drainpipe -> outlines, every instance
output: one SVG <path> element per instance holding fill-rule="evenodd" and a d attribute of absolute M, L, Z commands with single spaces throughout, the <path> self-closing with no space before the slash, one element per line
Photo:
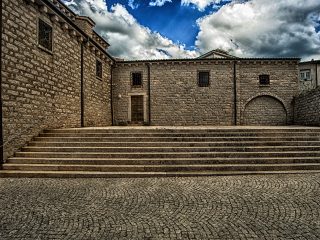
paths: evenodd
<path fill-rule="evenodd" d="M 233 92 L 234 98 L 234 117 L 233 115 L 234 119 L 234 125 L 237 126 L 237 90 L 236 73 L 237 73 L 236 70 L 236 61 L 234 61 L 233 64 L 233 83 L 234 87 L 233 85 L 234 94 Z"/>
<path fill-rule="evenodd" d="M 2 26 L 3 28 L 2 20 L 3 22 L 2 16 L 3 18 L 2 10 L 3 6 L 2 5 L 2 0 L 0 0 L 0 40 L 0 55 L 1 59 L 0 63 L 0 169 L 2 168 L 1 165 L 3 162 L 4 164 L 4 148 L 3 143 L 4 145 L 3 134 L 3 117 L 2 98 Z"/>
<path fill-rule="evenodd" d="M 114 126 L 114 116 L 113 101 L 113 72 L 114 66 L 112 63 L 110 73 L 111 74 L 110 83 L 110 99 L 111 115 L 112 126 Z"/>
<path fill-rule="evenodd" d="M 83 127 L 84 127 L 84 44 L 86 43 L 82 42 L 81 45 L 81 77 L 80 82 L 81 80 L 80 89 L 80 124 L 81 122 L 80 126 Z"/>
<path fill-rule="evenodd" d="M 148 75 L 148 113 L 149 125 L 151 125 L 151 78 L 150 73 L 151 75 L 150 63 L 147 63 Z"/>
<path fill-rule="evenodd" d="M 320 83 L 318 79 L 318 63 L 316 63 L 316 87 L 320 86 Z"/>

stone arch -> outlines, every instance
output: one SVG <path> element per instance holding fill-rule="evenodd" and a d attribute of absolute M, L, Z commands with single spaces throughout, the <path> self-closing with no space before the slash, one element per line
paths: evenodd
<path fill-rule="evenodd" d="M 253 98 L 246 103 L 244 110 L 244 122 L 243 120 L 244 125 L 261 125 L 263 126 L 268 125 L 272 126 L 283 125 L 287 125 L 287 111 L 282 101 L 275 97 L 270 95 L 261 95 Z"/>

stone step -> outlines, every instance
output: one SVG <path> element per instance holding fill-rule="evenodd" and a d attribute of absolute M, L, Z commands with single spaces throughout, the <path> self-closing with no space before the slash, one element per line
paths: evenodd
<path fill-rule="evenodd" d="M 175 165 L 206 164 L 282 164 L 305 163 L 320 163 L 320 157 L 296 157 L 298 158 L 290 157 L 286 157 L 278 158 L 280 157 L 266 158 L 169 158 L 165 159 L 149 158 L 139 158 L 135 159 L 131 158 L 112 158 L 114 159 L 106 158 L 30 158 L 16 157 L 12 157 L 7 160 L 7 163 L 14 164 L 65 164 L 88 165 L 151 165 L 156 165 L 171 164 Z"/>
<path fill-rule="evenodd" d="M 278 141 L 276 142 L 283 141 L 305 141 L 303 142 L 312 141 L 320 141 L 320 136 L 312 137 L 301 136 L 297 137 L 267 137 L 261 136 L 259 137 L 236 137 L 232 138 L 228 137 L 200 137 L 202 138 L 194 137 L 138 137 L 140 138 L 134 137 L 35 137 L 33 141 L 50 142 L 124 142 L 122 143 L 129 142 L 179 142 L 227 142 L 231 141 L 232 142 L 236 141 L 240 142 L 245 141 Z"/>
<path fill-rule="evenodd" d="M 244 141 L 238 142 L 240 141 L 218 142 L 51 142 L 33 141 L 29 143 L 29 146 L 48 147 L 162 147 L 204 147 L 233 146 L 237 147 L 242 146 L 242 147 L 249 146 L 320 146 L 320 141 Z"/>
<path fill-rule="evenodd" d="M 276 171 L 299 170 L 320 170 L 320 163 L 298 163 L 294 164 L 220 164 L 214 165 L 212 164 L 208 165 L 204 164 L 198 165 L 192 164 L 194 165 L 77 165 L 55 164 L 5 164 L 2 166 L 3 170 L 13 170 L 36 171 L 78 171 L 121 172 L 157 172 L 198 171 Z"/>
<path fill-rule="evenodd" d="M 164 133 L 215 133 L 238 132 L 264 132 L 262 133 L 269 132 L 286 133 L 299 132 L 308 133 L 306 132 L 320 133 L 320 128 L 314 127 L 316 128 L 308 127 L 310 128 L 304 127 L 286 127 L 280 128 L 282 127 L 270 128 L 263 128 L 231 127 L 201 127 L 190 128 L 186 127 L 176 128 L 164 127 L 132 128 L 127 128 L 121 127 L 119 128 L 115 127 L 110 128 L 82 128 L 60 129 L 49 129 L 42 131 L 45 133 L 142 133 L 140 132 L 147 133 L 155 133 L 159 132 Z"/>
<path fill-rule="evenodd" d="M 234 146 L 214 147 L 170 147 L 108 147 L 48 147 L 28 146 L 21 149 L 22 152 L 48 152 L 53 153 L 58 152 L 63 153 L 74 152 L 81 153 L 79 152 L 92 153 L 145 153 L 152 152 L 156 153 L 161 152 L 161 153 L 182 152 L 265 152 L 263 153 L 276 151 L 278 152 L 301 151 L 316 151 L 320 152 L 320 146 L 257 146 L 246 147 L 242 146 L 238 147 Z"/>
<path fill-rule="evenodd" d="M 306 174 L 319 173 L 319 170 L 301 170 L 279 171 L 223 171 L 219 172 L 215 171 L 191 171 L 185 172 L 181 171 L 177 172 L 97 172 L 89 171 L 91 172 L 79 171 L 32 171 L 2 170 L 0 173 L 0 177 L 13 178 L 120 178 L 153 177 L 187 177 L 208 176 L 249 175 L 256 175 L 279 174 Z"/>
<path fill-rule="evenodd" d="M 320 132 L 288 132 L 284 133 L 274 132 L 237 132 L 215 133 L 187 133 L 183 132 L 179 133 L 163 133 L 159 132 L 151 133 L 105 133 L 98 132 L 94 133 L 85 133 L 79 132 L 81 133 L 42 133 L 38 136 L 43 137 L 101 137 L 133 137 L 137 138 L 144 137 L 168 137 L 172 138 L 179 137 L 238 137 L 242 136 L 251 137 L 257 137 L 261 136 L 265 137 L 268 136 L 273 137 L 277 136 L 284 137 L 297 137 L 301 136 L 306 137 L 306 136 L 311 137 L 320 137 Z"/>
<path fill-rule="evenodd" d="M 124 128 L 100 128 L 58 129 L 46 130 L 18 152 L 5 163 L 0 173 L 0 177 L 148 177 L 177 176 L 201 176 L 246 174 L 301 173 L 320 172 L 320 128 L 299 128 L 295 127 L 267 128 L 254 127 L 218 128 L 208 127 L 187 128 L 183 127 L 179 128 L 158 127 Z"/>
<path fill-rule="evenodd" d="M 217 158 L 254 158 L 277 157 L 320 157 L 320 151 L 290 151 L 286 152 L 283 151 L 279 152 L 173 152 L 169 153 L 165 152 L 155 152 L 141 153 L 137 152 L 127 153 L 97 153 L 93 152 L 89 153 L 85 152 L 17 152 L 15 157 L 41 158 L 105 158 L 164 158 Z"/>

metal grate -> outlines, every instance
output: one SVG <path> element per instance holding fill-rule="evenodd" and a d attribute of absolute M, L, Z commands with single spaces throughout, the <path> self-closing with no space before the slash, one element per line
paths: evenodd
<path fill-rule="evenodd" d="M 102 78 L 102 62 L 98 60 L 96 60 L 96 77 L 100 78 L 101 80 Z"/>
<path fill-rule="evenodd" d="M 132 74 L 132 86 L 141 86 L 142 84 L 142 74 L 139 72 L 135 72 L 133 73 Z"/>
<path fill-rule="evenodd" d="M 201 71 L 203 72 L 199 72 L 198 75 L 198 86 L 201 87 L 208 87 L 209 85 L 209 72 L 207 71 Z"/>
<path fill-rule="evenodd" d="M 259 81 L 260 85 L 269 85 L 270 83 L 270 76 L 265 74 L 263 75 L 259 75 Z"/>
<path fill-rule="evenodd" d="M 131 121 L 134 122 L 143 122 L 144 120 L 144 115 L 143 100 L 143 96 L 131 96 Z"/>
<path fill-rule="evenodd" d="M 38 39 L 39 45 L 44 48 L 50 51 L 52 51 L 52 27 L 48 24 L 40 19 L 39 20 L 39 24 Z"/>

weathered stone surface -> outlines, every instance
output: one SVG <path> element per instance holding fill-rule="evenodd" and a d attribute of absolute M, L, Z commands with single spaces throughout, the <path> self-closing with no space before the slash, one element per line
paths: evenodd
<path fill-rule="evenodd" d="M 48 14 L 40 12 L 36 4 L 21 0 L 13 1 L 3 0 L 3 54 L 1 58 L 3 62 L 2 77 L 3 116 L 5 151 L 5 157 L 9 156 L 42 130 L 46 128 L 69 127 L 75 127 L 80 125 L 80 117 L 81 45 L 77 37 L 62 29 L 62 25 Z M 84 57 L 85 61 L 84 78 L 84 94 L 86 102 L 85 107 L 85 125 L 90 126 L 111 125 L 110 90 L 110 63 L 103 61 L 103 79 L 98 81 L 95 76 L 95 66 L 96 58 L 100 58 L 100 53 L 96 56 L 96 52 L 90 52 L 88 47 L 85 47 Z M 39 18 L 51 25 L 53 29 L 53 49 L 52 53 L 45 51 L 38 46 L 38 22 Z"/>
<path fill-rule="evenodd" d="M 263 96 L 268 96 L 275 99 L 283 105 L 287 114 L 287 118 L 286 120 L 287 124 L 293 124 L 293 97 L 298 94 L 298 62 L 294 61 L 268 60 L 259 61 L 252 60 L 248 61 L 243 61 L 239 63 L 237 74 L 238 88 L 237 95 L 238 93 L 238 118 L 242 126 L 245 125 L 245 113 L 247 105 L 254 99 Z M 259 84 L 259 74 L 268 74 L 270 77 L 270 85 L 264 86 Z M 278 116 L 279 111 L 277 106 L 274 111 L 268 111 L 271 120 Z M 256 120 L 255 125 L 259 124 L 260 116 L 256 115 Z"/>
<path fill-rule="evenodd" d="M 70 239 L 128 239 L 133 240 L 148 239 L 152 240 L 183 239 L 271 239 L 296 239 L 317 240 L 320 236 L 320 179 L 320 174 L 310 175 L 243 176 L 220 177 L 180 178 L 115 179 L 0 179 L 0 236 L 1 240 Z"/>
<path fill-rule="evenodd" d="M 317 88 L 306 92 L 305 92 L 301 94 L 296 98 L 295 99 L 295 122 L 296 124 L 307 125 L 320 126 L 320 87 Z"/>
<path fill-rule="evenodd" d="M 77 19 L 75 14 L 68 11 L 67 7 L 59 6 L 60 11 L 72 21 L 86 31 L 91 36 L 80 35 L 70 22 L 56 16 L 49 6 L 44 6 L 42 2 L 21 0 L 13 1 L 3 0 L 3 28 L 3 80 L 2 85 L 5 156 L 10 156 L 32 138 L 44 129 L 54 128 L 75 127 L 80 126 L 81 66 L 81 44 L 84 44 L 84 126 L 104 126 L 111 125 L 112 119 L 111 100 L 113 100 L 114 123 L 118 125 L 130 123 L 130 98 L 135 95 L 143 95 L 144 119 L 145 124 L 173 126 L 212 125 L 260 125 L 265 124 L 278 125 L 293 124 L 293 109 L 292 98 L 298 94 L 298 59 L 206 59 L 117 62 L 113 72 L 113 89 L 111 93 L 111 62 L 107 55 L 97 46 L 104 47 L 108 45 L 89 27 L 93 24 L 84 26 Z M 38 19 L 41 19 L 53 27 L 53 51 L 49 52 L 38 46 Z M 198 87 L 198 71 L 210 71 L 210 83 L 208 87 Z M 131 87 L 131 72 L 141 72 L 143 83 L 141 87 Z M 270 85 L 264 86 L 259 84 L 259 74 L 270 74 Z M 102 79 L 96 78 L 96 59 L 102 61 L 103 71 Z M 236 80 L 236 98 L 234 94 L 234 76 Z M 238 120 L 235 122 L 235 113 Z"/>
<path fill-rule="evenodd" d="M 261 96 L 253 99 L 248 103 L 245 109 L 244 118 L 244 124 L 247 125 L 286 125 L 287 121 L 287 113 L 283 105 L 280 101 L 275 98 L 268 96 Z"/>
<path fill-rule="evenodd" d="M 146 95 L 147 99 L 146 110 L 146 116 L 148 116 L 149 105 L 148 70 L 148 63 L 150 67 L 151 125 L 233 125 L 235 112 L 234 93 L 234 60 L 208 59 L 209 60 L 171 61 L 147 62 L 119 62 L 114 70 L 114 89 L 113 87 L 115 110 L 115 123 L 119 124 L 130 120 L 130 96 L 136 94 Z M 248 123 L 245 114 L 247 105 L 256 98 L 267 96 L 279 102 L 283 107 L 282 125 L 293 123 L 293 109 L 292 100 L 298 93 L 298 63 L 294 60 L 239 60 L 236 63 L 237 117 L 237 125 L 243 125 Z M 262 114 L 268 119 L 264 122 L 273 125 L 280 125 L 273 120 L 278 116 L 280 110 L 271 103 L 269 112 Z M 198 71 L 210 71 L 210 83 L 208 87 L 198 87 Z M 131 84 L 131 72 L 141 72 L 143 77 L 143 87 L 134 89 Z M 263 74 L 270 74 L 270 85 L 264 86 L 260 85 L 258 76 Z M 257 114 L 250 117 L 250 123 L 254 125 L 262 124 L 261 116 Z M 150 122 L 147 117 L 144 122 Z"/>

